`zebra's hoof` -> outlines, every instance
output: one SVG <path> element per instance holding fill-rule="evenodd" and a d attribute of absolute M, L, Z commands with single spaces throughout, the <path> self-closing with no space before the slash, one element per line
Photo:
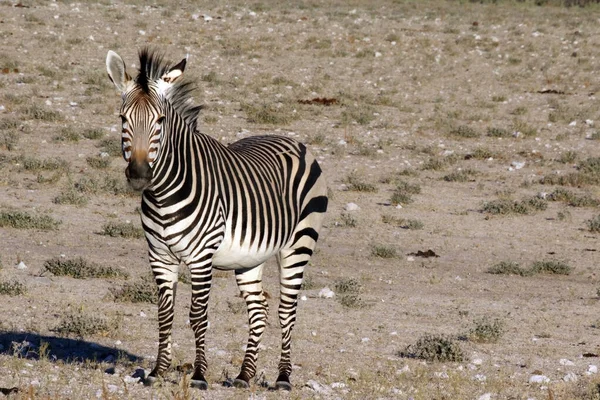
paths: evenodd
<path fill-rule="evenodd" d="M 159 383 L 159 381 L 157 377 L 156 376 L 152 376 L 148 375 L 143 381 L 144 386 L 157 386 Z"/>
<path fill-rule="evenodd" d="M 275 389 L 278 390 L 292 391 L 292 386 L 290 382 L 286 381 L 277 381 L 275 384 Z"/>
<path fill-rule="evenodd" d="M 196 380 L 192 379 L 190 382 L 190 386 L 194 388 L 196 388 L 200 390 L 207 390 L 208 388 L 208 384 L 206 381 L 202 380 Z"/>
<path fill-rule="evenodd" d="M 233 382 L 233 386 L 240 389 L 248 389 L 249 387 L 249 383 L 241 379 L 235 379 Z"/>
<path fill-rule="evenodd" d="M 233 380 L 231 378 L 227 378 L 222 384 L 224 388 L 225 387 L 229 388 L 233 387 Z"/>

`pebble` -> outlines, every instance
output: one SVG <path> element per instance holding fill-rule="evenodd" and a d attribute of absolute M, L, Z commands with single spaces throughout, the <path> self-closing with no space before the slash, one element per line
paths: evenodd
<path fill-rule="evenodd" d="M 491 398 L 492 394 L 490 393 L 486 393 L 484 394 L 479 397 L 478 396 L 478 400 L 491 400 Z"/>
<path fill-rule="evenodd" d="M 568 382 L 576 382 L 578 379 L 577 375 L 573 372 L 569 372 L 563 377 L 563 381 Z"/>
<path fill-rule="evenodd" d="M 569 126 L 575 127 L 577 124 L 577 122 L 575 121 L 573 121 L 569 123 Z"/>
<path fill-rule="evenodd" d="M 342 382 L 335 382 L 330 385 L 332 389 L 345 388 L 346 386 L 346 384 Z"/>
<path fill-rule="evenodd" d="M 303 295 L 301 297 L 302 302 L 303 301 L 307 301 L 307 296 Z"/>
<path fill-rule="evenodd" d="M 329 393 L 332 390 L 327 386 L 321 385 L 321 384 L 314 380 L 309 380 L 306 384 L 306 386 L 318 393 L 325 394 Z"/>
<path fill-rule="evenodd" d="M 575 365 L 574 362 L 571 361 L 567 359 L 560 359 L 559 363 L 564 366 L 573 366 Z"/>
<path fill-rule="evenodd" d="M 550 379 L 544 375 L 532 375 L 529 380 L 529 383 L 541 383 L 539 384 L 545 383 L 549 383 L 550 381 Z"/>
<path fill-rule="evenodd" d="M 343 208 L 347 211 L 355 211 L 360 210 L 360 208 L 357 204 L 353 203 L 347 203 L 345 207 Z"/>
<path fill-rule="evenodd" d="M 124 376 L 123 379 L 125 383 L 132 383 L 134 384 L 139 382 L 141 378 L 140 377 Z"/>
<path fill-rule="evenodd" d="M 330 288 L 326 287 L 325 287 L 321 289 L 318 294 L 318 297 L 323 298 L 332 298 L 336 295 L 335 294 Z"/>
<path fill-rule="evenodd" d="M 26 264 L 22 261 L 16 266 L 16 269 L 23 270 L 27 269 L 28 268 Z"/>
<path fill-rule="evenodd" d="M 510 164 L 516 169 L 521 169 L 525 166 L 525 162 L 522 162 L 514 161 Z"/>
<path fill-rule="evenodd" d="M 146 315 L 142 310 L 139 315 L 141 316 L 139 317 L 145 318 L 146 316 Z"/>
<path fill-rule="evenodd" d="M 587 373 L 590 374 L 594 374 L 598 373 L 598 367 L 595 365 L 589 365 Z"/>
<path fill-rule="evenodd" d="M 478 358 L 475 359 L 473 359 L 472 362 L 474 365 L 482 365 L 483 361 L 482 359 Z"/>

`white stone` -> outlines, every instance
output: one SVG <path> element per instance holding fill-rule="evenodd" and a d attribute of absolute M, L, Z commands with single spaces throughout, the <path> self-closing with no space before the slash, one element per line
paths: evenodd
<path fill-rule="evenodd" d="M 124 382 L 127 383 L 134 384 L 139 382 L 141 378 L 139 377 L 138 377 L 127 376 L 123 377 Z"/>
<path fill-rule="evenodd" d="M 569 123 L 570 124 L 568 125 L 573 127 L 577 125 L 577 122 L 575 121 L 573 121 Z"/>
<path fill-rule="evenodd" d="M 478 358 L 475 359 L 473 359 L 472 362 L 474 365 L 482 365 L 483 361 L 482 359 Z"/>
<path fill-rule="evenodd" d="M 492 394 L 490 393 L 486 393 L 478 397 L 478 400 L 491 400 L 492 396 L 491 398 Z"/>
<path fill-rule="evenodd" d="M 484 382 L 488 379 L 487 378 L 485 375 L 481 374 L 476 374 L 474 377 L 474 379 L 480 382 Z"/>
<path fill-rule="evenodd" d="M 588 374 L 594 374 L 598 373 L 598 367 L 595 365 L 589 365 L 588 370 Z"/>
<path fill-rule="evenodd" d="M 449 377 L 447 373 L 448 372 L 442 371 L 440 372 L 434 372 L 434 374 L 437 378 L 444 379 L 448 379 Z"/>
<path fill-rule="evenodd" d="M 203 18 L 205 22 L 209 22 L 213 20 L 214 19 L 210 16 L 205 14 L 204 16 L 203 14 Z"/>
<path fill-rule="evenodd" d="M 22 261 L 20 261 L 18 265 L 15 267 L 20 270 L 24 270 L 28 268 L 26 264 Z"/>
<path fill-rule="evenodd" d="M 318 393 L 325 394 L 329 393 L 332 390 L 327 386 L 321 385 L 321 384 L 313 380 L 309 380 L 306 384 L 306 386 Z"/>
<path fill-rule="evenodd" d="M 345 388 L 346 386 L 346 384 L 342 382 L 335 382 L 330 385 L 332 389 Z"/>
<path fill-rule="evenodd" d="M 142 310 L 139 315 L 140 317 L 145 318 L 146 316 L 146 315 Z"/>
<path fill-rule="evenodd" d="M 330 288 L 326 287 L 325 287 L 321 289 L 318 294 L 318 297 L 323 298 L 332 298 L 336 295 L 335 294 Z"/>
<path fill-rule="evenodd" d="M 559 362 L 561 365 L 566 366 L 573 366 L 575 365 L 574 362 L 571 361 L 567 359 L 560 359 Z"/>
<path fill-rule="evenodd" d="M 360 208 L 357 204 L 353 203 L 347 203 L 344 208 L 347 211 L 355 211 L 360 210 Z"/>
<path fill-rule="evenodd" d="M 550 379 L 544 375 L 532 375 L 529 380 L 529 383 L 541 383 L 539 384 L 545 383 L 549 383 L 550 381 Z"/>
<path fill-rule="evenodd" d="M 585 121 L 586 125 L 591 126 L 595 125 L 594 124 L 594 121 L 589 119 L 586 119 Z"/>
<path fill-rule="evenodd" d="M 370 341 L 370 338 L 366 337 L 362 338 L 361 341 L 362 343 L 366 343 Z"/>
<path fill-rule="evenodd" d="M 338 145 L 342 145 L 343 146 L 347 145 L 347 142 L 345 140 L 341 139 L 338 141 Z"/>
<path fill-rule="evenodd" d="M 303 301 L 307 301 L 307 296 L 303 295 L 301 297 L 302 302 Z"/>
<path fill-rule="evenodd" d="M 514 161 L 510 164 L 516 169 L 521 169 L 525 166 L 525 162 L 522 162 Z"/>
<path fill-rule="evenodd" d="M 573 372 L 569 372 L 563 377 L 563 381 L 568 382 L 576 382 L 578 379 L 577 375 Z"/>

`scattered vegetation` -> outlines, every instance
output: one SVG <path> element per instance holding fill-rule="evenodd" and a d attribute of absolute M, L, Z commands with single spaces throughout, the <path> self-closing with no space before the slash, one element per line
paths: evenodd
<path fill-rule="evenodd" d="M 570 266 L 563 262 L 552 260 L 547 261 L 536 261 L 527 269 L 520 266 L 517 262 L 509 261 L 503 261 L 489 268 L 487 272 L 491 274 L 519 275 L 520 276 L 531 276 L 535 274 L 549 274 L 568 275 L 572 272 L 572 268 Z"/>
<path fill-rule="evenodd" d="M 126 282 L 121 288 L 112 288 L 110 289 L 115 301 L 119 302 L 142 303 L 158 304 L 158 290 L 153 278 L 148 277 L 136 282 Z"/>
<path fill-rule="evenodd" d="M 390 258 L 394 258 L 398 257 L 397 251 L 395 247 L 388 245 L 373 245 L 371 249 L 371 255 L 376 257 L 388 259 Z"/>
<path fill-rule="evenodd" d="M 57 111 L 49 109 L 44 106 L 40 105 L 36 103 L 31 103 L 27 105 L 20 110 L 21 115 L 28 119 L 40 120 L 44 121 L 51 122 L 59 121 L 63 119 L 62 115 Z"/>
<path fill-rule="evenodd" d="M 56 230 L 61 222 L 54 219 L 50 216 L 46 215 L 33 215 L 23 211 L 2 211 L 0 214 L 0 227 L 7 227 L 19 229 L 37 229 L 45 231 Z"/>
<path fill-rule="evenodd" d="M 487 136 L 492 137 L 503 138 L 507 138 L 512 137 L 512 133 L 510 130 L 502 128 L 496 127 L 488 127 L 487 132 Z"/>
<path fill-rule="evenodd" d="M 545 200 L 535 196 L 528 199 L 525 199 L 518 201 L 507 199 L 501 199 L 485 202 L 481 211 L 494 215 L 521 214 L 522 215 L 531 214 L 537 211 L 542 211 L 546 209 L 548 204 Z"/>
<path fill-rule="evenodd" d="M 504 330 L 504 324 L 498 318 L 492 319 L 488 317 L 483 317 L 473 321 L 473 327 L 468 331 L 467 338 L 471 341 L 479 343 L 496 343 L 502 335 Z"/>
<path fill-rule="evenodd" d="M 344 227 L 354 228 L 358 225 L 358 221 L 356 219 L 352 214 L 343 212 L 340 216 L 340 225 Z"/>
<path fill-rule="evenodd" d="M 144 232 L 142 228 L 137 227 L 130 223 L 123 223 L 109 222 L 103 226 L 103 230 L 102 234 L 113 237 L 134 238 L 144 238 Z"/>
<path fill-rule="evenodd" d="M 66 128 L 62 128 L 59 134 L 53 138 L 54 141 L 59 142 L 77 142 L 80 140 L 81 136 L 74 128 L 70 127 L 64 127 Z"/>
<path fill-rule="evenodd" d="M 38 158 L 21 155 L 16 160 L 21 166 L 25 170 L 30 172 L 47 171 L 61 171 L 65 172 L 69 170 L 70 164 L 65 160 L 59 158 L 55 158 L 39 159 Z"/>
<path fill-rule="evenodd" d="M 461 169 L 444 176 L 442 179 L 445 181 L 450 182 L 466 182 L 471 180 L 473 176 L 473 175 L 477 174 L 477 171 L 470 169 Z"/>
<path fill-rule="evenodd" d="M 417 184 L 413 184 L 403 181 L 399 181 L 391 197 L 390 201 L 392 205 L 403 204 L 410 204 L 413 200 L 411 196 L 415 194 L 420 194 L 422 188 Z"/>
<path fill-rule="evenodd" d="M 465 138 L 476 138 L 480 137 L 480 134 L 473 128 L 467 125 L 460 125 L 450 130 L 449 134 L 456 137 Z"/>
<path fill-rule="evenodd" d="M 586 223 L 590 232 L 596 233 L 600 233 L 600 215 L 599 215 L 594 218 L 587 220 Z"/>
<path fill-rule="evenodd" d="M 82 309 L 76 312 L 69 312 L 62 316 L 58 324 L 52 331 L 64 336 L 71 336 L 84 337 L 98 334 L 102 336 L 107 336 L 120 328 L 121 322 L 119 318 L 110 321 L 105 318 L 85 314 Z"/>
<path fill-rule="evenodd" d="M 298 114 L 287 105 L 282 103 L 278 103 L 274 104 L 268 103 L 257 104 L 253 103 L 243 103 L 241 106 L 247 117 L 248 122 L 260 124 L 281 125 L 287 125 L 298 118 Z"/>
<path fill-rule="evenodd" d="M 382 223 L 394 225 L 403 229 L 416 230 L 423 229 L 424 225 L 422 221 L 414 219 L 409 219 L 401 218 L 389 215 L 385 214 L 387 215 L 382 215 Z"/>
<path fill-rule="evenodd" d="M 557 201 L 566 203 L 570 206 L 577 207 L 596 207 L 600 205 L 600 201 L 594 198 L 587 194 L 585 195 L 579 195 L 565 188 L 559 187 L 547 196 L 547 199 L 551 201 Z"/>
<path fill-rule="evenodd" d="M 16 280 L 10 280 L 8 281 L 0 281 L 0 295 L 7 295 L 12 297 L 21 295 L 26 294 L 27 290 L 26 286 L 22 283 Z"/>
<path fill-rule="evenodd" d="M 352 278 L 345 278 L 337 280 L 334 284 L 334 288 L 336 295 L 337 300 L 345 307 L 350 308 L 362 308 L 366 306 L 366 304 L 362 299 L 360 295 L 362 289 L 362 285 L 358 279 Z"/>
<path fill-rule="evenodd" d="M 526 269 L 522 268 L 519 263 L 512 261 L 502 261 L 494 265 L 487 270 L 488 273 L 493 274 L 512 275 L 527 276 L 531 275 L 531 271 Z"/>
<path fill-rule="evenodd" d="M 58 204 L 68 204 L 78 206 L 82 206 L 86 205 L 88 201 L 87 197 L 78 191 L 73 187 L 69 187 L 64 190 L 58 195 L 53 199 L 53 203 Z"/>
<path fill-rule="evenodd" d="M 96 140 L 101 138 L 104 137 L 104 132 L 102 129 L 98 128 L 87 128 L 89 129 L 85 129 L 82 133 L 82 136 L 87 139 Z"/>
<path fill-rule="evenodd" d="M 465 358 L 464 354 L 459 344 L 451 337 L 443 335 L 435 335 L 427 334 L 422 337 L 414 344 L 407 346 L 404 350 L 399 352 L 399 356 L 405 358 L 413 358 L 420 359 L 431 362 L 462 362 Z"/>
<path fill-rule="evenodd" d="M 348 175 L 344 181 L 347 184 L 348 190 L 362 192 L 377 192 L 377 187 L 373 184 L 365 182 L 355 173 L 350 173 L 352 174 Z"/>
<path fill-rule="evenodd" d="M 91 156 L 86 158 L 86 160 L 87 164 L 91 167 L 95 169 L 105 169 L 109 167 L 111 163 L 111 159 L 109 157 L 95 156 Z"/>
<path fill-rule="evenodd" d="M 44 272 L 47 271 L 56 276 L 69 276 L 77 279 L 94 278 L 122 278 L 126 279 L 130 276 L 128 273 L 117 268 L 104 266 L 94 263 L 86 261 L 83 257 L 79 257 L 74 259 L 58 258 L 50 259 L 44 262 Z"/>
<path fill-rule="evenodd" d="M 122 145 L 120 139 L 108 138 L 101 140 L 98 144 L 98 146 L 102 152 L 106 153 L 113 157 L 122 157 Z"/>
<path fill-rule="evenodd" d="M 569 173 L 564 175 L 546 175 L 540 179 L 540 184 L 545 184 L 567 186 L 578 187 L 588 185 L 596 185 L 600 184 L 600 157 L 591 157 L 581 162 L 578 167 L 578 171 Z"/>

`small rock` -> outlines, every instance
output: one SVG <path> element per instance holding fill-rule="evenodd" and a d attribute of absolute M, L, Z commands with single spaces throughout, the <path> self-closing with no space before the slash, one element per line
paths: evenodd
<path fill-rule="evenodd" d="M 525 166 L 525 162 L 522 162 L 514 161 L 510 164 L 516 169 L 521 169 Z"/>
<path fill-rule="evenodd" d="M 303 295 L 301 297 L 302 302 L 303 301 L 307 301 L 307 296 Z"/>
<path fill-rule="evenodd" d="M 146 315 L 142 310 L 139 315 L 140 317 L 145 318 L 146 316 Z"/>
<path fill-rule="evenodd" d="M 209 22 L 213 20 L 214 19 L 210 16 L 205 14 L 205 15 L 202 16 L 205 22 Z"/>
<path fill-rule="evenodd" d="M 127 376 L 123 377 L 124 382 L 127 383 L 134 384 L 139 382 L 141 378 L 139 377 L 138 377 Z"/>
<path fill-rule="evenodd" d="M 598 367 L 595 365 L 589 365 L 587 373 L 590 374 L 594 374 L 598 373 Z"/>
<path fill-rule="evenodd" d="M 339 139 L 338 145 L 340 145 L 344 146 L 348 143 L 344 140 L 342 138 L 340 141 Z"/>
<path fill-rule="evenodd" d="M 406 365 L 400 369 L 396 370 L 396 374 L 398 375 L 410 372 L 410 369 L 408 365 Z"/>
<path fill-rule="evenodd" d="M 108 391 L 112 393 L 113 393 L 117 392 L 118 388 L 118 386 L 113 384 L 108 384 L 107 387 Z"/>
<path fill-rule="evenodd" d="M 362 338 L 361 341 L 362 343 L 366 343 L 370 341 L 370 338 L 366 337 Z"/>
<path fill-rule="evenodd" d="M 342 382 L 335 382 L 330 385 L 332 389 L 345 388 L 346 386 L 346 384 Z"/>
<path fill-rule="evenodd" d="M 475 359 L 473 359 L 472 362 L 474 365 L 482 365 L 483 361 L 482 359 L 478 358 Z"/>
<path fill-rule="evenodd" d="M 571 361 L 567 359 L 560 359 L 559 362 L 561 365 L 566 366 L 573 366 L 575 365 L 574 362 Z"/>
<path fill-rule="evenodd" d="M 532 375 L 529 380 L 529 383 L 539 383 L 541 384 L 550 382 L 550 379 L 544 375 Z"/>
<path fill-rule="evenodd" d="M 336 295 L 335 294 L 332 290 L 327 287 L 325 287 L 321 289 L 318 294 L 318 297 L 323 298 L 332 298 Z"/>
<path fill-rule="evenodd" d="M 586 125 L 591 126 L 595 125 L 594 124 L 594 121 L 589 119 L 586 119 L 585 121 Z"/>
<path fill-rule="evenodd" d="M 360 210 L 360 208 L 357 204 L 353 203 L 347 203 L 345 207 L 343 208 L 347 211 L 355 211 Z"/>
<path fill-rule="evenodd" d="M 474 377 L 474 379 L 480 382 L 484 382 L 488 379 L 487 378 L 485 375 L 481 374 L 476 374 Z"/>
<path fill-rule="evenodd" d="M 441 379 L 448 379 L 449 377 L 449 376 L 446 371 L 443 371 L 439 372 L 434 372 L 434 376 Z"/>
<path fill-rule="evenodd" d="M 16 269 L 23 270 L 27 269 L 28 268 L 26 264 L 22 261 L 16 266 Z"/>
<path fill-rule="evenodd" d="M 478 396 L 478 400 L 491 400 L 491 398 L 492 394 L 490 393 L 486 393 L 484 394 L 479 397 Z"/>
<path fill-rule="evenodd" d="M 573 121 L 569 123 L 569 126 L 575 127 L 577 124 L 577 122 L 575 121 Z"/>
<path fill-rule="evenodd" d="M 569 372 L 563 377 L 563 381 L 568 382 L 576 382 L 578 379 L 577 375 L 573 372 Z"/>
<path fill-rule="evenodd" d="M 306 386 L 318 393 L 325 394 L 329 393 L 332 390 L 328 387 L 323 385 L 313 380 L 309 380 L 306 384 Z"/>

